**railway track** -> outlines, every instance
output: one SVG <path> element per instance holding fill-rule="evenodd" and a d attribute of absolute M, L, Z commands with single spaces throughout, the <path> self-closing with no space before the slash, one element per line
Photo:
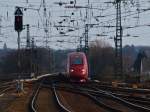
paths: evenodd
<path fill-rule="evenodd" d="M 36 105 L 36 101 L 40 90 L 41 84 L 39 85 L 35 88 L 34 89 L 34 90 L 30 99 L 29 104 L 29 111 L 32 112 L 37 112 Z"/>
<path fill-rule="evenodd" d="M 98 89 L 97 90 L 86 88 L 81 88 L 81 85 L 80 87 L 74 86 L 76 87 L 70 87 L 70 88 L 71 91 L 75 90 L 72 88 L 78 88 L 78 94 L 79 92 L 81 93 L 91 97 L 93 99 L 100 104 L 100 106 L 106 107 L 112 111 L 118 111 L 123 112 L 123 110 L 127 110 L 127 109 L 132 112 L 133 111 L 141 112 L 141 111 L 145 112 L 149 112 L 150 110 L 150 108 L 147 106 L 140 105 L 140 103 L 145 102 L 145 104 L 149 105 L 148 101 L 143 101 L 136 99 L 135 99 L 131 101 L 131 99 L 127 98 L 122 98 L 118 96 L 113 94 L 106 91 L 105 91 Z M 113 107 L 112 107 L 111 103 L 109 108 L 108 106 L 108 103 L 106 104 L 103 102 L 102 102 L 105 97 L 105 102 L 106 102 L 110 101 L 111 99 L 112 105 L 114 101 L 117 104 L 116 107 L 114 104 Z M 118 110 L 117 106 L 118 105 L 122 104 L 123 109 L 122 110 Z M 136 101 L 136 100 L 140 102 L 138 104 Z M 107 99 L 108 101 L 106 101 Z M 129 107 L 131 108 L 128 108 Z"/>
<path fill-rule="evenodd" d="M 12 89 L 12 87 L 8 87 L 0 91 L 0 96 L 1 96 L 6 92 Z"/>
<path fill-rule="evenodd" d="M 96 90 L 100 89 L 112 94 L 113 95 L 114 95 L 123 99 L 129 102 L 131 102 L 135 104 L 140 105 L 144 107 L 150 108 L 150 99 L 149 94 L 150 96 L 150 90 L 146 89 L 140 89 L 124 88 L 120 87 L 118 88 L 114 88 L 109 86 L 109 88 L 106 84 L 106 88 L 103 84 L 103 86 L 99 85 L 94 85 L 96 89 Z M 92 86 L 88 85 L 86 86 L 89 88 Z"/>
<path fill-rule="evenodd" d="M 87 97 L 93 101 L 96 103 L 94 104 L 96 104 L 100 107 L 104 109 L 104 112 L 106 111 L 107 112 L 111 112 L 109 111 L 114 112 L 123 112 L 121 111 L 120 110 L 109 105 L 105 103 L 101 100 L 97 98 L 98 97 L 93 94 L 90 93 L 92 92 L 86 91 L 82 88 L 78 88 L 78 90 L 76 86 L 76 89 L 71 88 L 67 87 L 68 88 L 60 87 L 58 86 L 59 89 L 62 89 L 66 91 L 73 92 L 74 93 L 83 95 Z"/>
<path fill-rule="evenodd" d="M 27 83 L 24 84 L 24 91 L 23 91 L 19 93 L 18 92 L 16 89 L 16 83 L 14 82 L 6 82 L 2 84 L 1 82 L 0 89 L 0 112 L 13 112 L 11 111 L 18 112 L 26 112 L 27 108 L 28 100 L 31 94 L 30 94 L 32 90 L 31 83 L 30 85 Z"/>
<path fill-rule="evenodd" d="M 113 94 L 106 91 L 104 91 L 99 89 L 98 92 L 100 92 L 102 94 L 108 97 L 113 99 L 121 103 L 123 103 L 124 105 L 126 105 L 132 108 L 135 110 L 139 111 L 140 112 L 143 111 L 143 112 L 150 112 L 150 108 L 147 108 L 147 107 L 142 106 L 135 103 L 135 102 L 133 103 L 133 102 L 130 102 L 131 100 L 127 98 L 126 99 L 123 99 L 124 98 L 118 97 L 119 96 L 113 95 Z M 129 100 L 130 100 L 130 101 Z"/>
<path fill-rule="evenodd" d="M 63 91 L 57 88 L 56 85 L 57 85 L 56 82 L 55 82 L 48 85 L 47 84 L 45 85 L 41 84 L 41 86 L 35 89 L 35 92 L 34 92 L 30 102 L 29 109 L 30 112 L 48 112 L 50 109 L 53 112 L 59 112 L 57 111 L 64 112 L 84 112 L 82 111 L 90 112 L 94 110 L 96 112 L 110 112 L 107 109 L 103 108 L 96 104 L 96 101 L 92 100 L 90 96 L 91 95 L 87 96 L 80 94 L 76 92 L 72 92 L 67 90 Z M 47 110 L 44 110 L 44 108 L 47 108 Z M 42 101 L 41 100 L 41 99 L 45 101 L 44 102 Z M 79 101 L 79 100 L 76 99 L 80 99 L 80 104 Z M 91 105 L 92 103 L 92 107 Z"/>
<path fill-rule="evenodd" d="M 52 87 L 55 98 L 58 105 L 62 112 L 74 112 L 70 110 L 68 108 L 64 106 L 60 100 L 59 96 L 57 92 L 54 84 L 52 84 Z"/>
<path fill-rule="evenodd" d="M 90 110 L 89 112 L 94 110 L 94 112 L 150 112 L 150 99 L 147 99 L 142 97 L 130 96 L 129 94 L 125 94 L 127 91 L 124 94 L 118 93 L 115 91 L 108 91 L 104 90 L 100 87 L 87 84 L 65 83 L 62 81 L 56 80 L 58 81 L 50 80 L 51 81 L 46 81 L 46 83 L 41 83 L 36 92 L 34 92 L 32 99 L 30 102 L 30 112 L 42 112 L 43 108 L 47 108 L 48 109 L 43 112 L 48 112 L 48 110 L 53 110 L 54 112 L 58 111 L 65 112 L 81 112 Z M 45 100 L 44 104 L 43 102 L 42 104 L 40 99 L 45 99 Z M 83 103 L 87 105 L 84 107 Z M 82 101 L 80 101 L 76 99 L 80 99 Z M 90 102 L 89 106 L 88 102 Z M 92 110 L 89 109 L 93 108 L 92 109 Z"/>
<path fill-rule="evenodd" d="M 88 85 L 92 85 L 97 87 L 98 88 L 108 91 L 120 92 L 124 92 L 125 94 L 125 92 L 129 94 L 135 93 L 142 94 L 146 94 L 144 95 L 150 94 L 150 89 L 145 89 L 135 88 L 125 87 L 127 86 L 123 87 L 114 87 L 110 85 L 106 84 L 107 85 L 103 84 L 102 84 L 94 82 L 93 83 L 91 82 L 86 84 Z"/>
<path fill-rule="evenodd" d="M 128 101 L 142 105 L 146 106 L 144 105 L 147 105 L 150 109 L 150 99 L 148 98 L 139 97 L 133 96 L 122 94 L 115 93 L 113 92 L 108 92 L 118 97 L 120 97 Z"/>
<path fill-rule="evenodd" d="M 47 110 L 44 111 L 44 112 L 49 111 L 48 109 L 52 110 L 56 111 L 57 112 L 57 111 L 66 112 L 73 112 L 71 111 L 70 111 L 63 105 L 59 99 L 58 95 L 57 94 L 55 86 L 52 83 L 51 87 L 49 86 L 42 86 L 42 82 L 40 82 L 40 83 L 35 89 L 30 100 L 29 105 L 29 111 L 32 112 L 43 112 L 43 109 L 46 108 Z M 53 100 L 52 103 L 49 102 L 48 99 L 51 100 L 49 99 L 53 99 Z M 43 101 L 40 100 L 44 98 L 45 100 L 44 104 Z M 49 96 L 45 98 L 44 95 Z M 49 105 L 52 104 L 54 106 L 51 106 Z M 43 105 L 45 104 L 45 101 L 47 105 Z M 53 97 L 54 98 L 56 99 L 54 101 Z M 48 108 L 49 106 L 52 108 Z"/>
<path fill-rule="evenodd" d="M 57 86 L 55 87 L 55 91 L 58 91 L 56 92 L 57 94 L 57 99 L 59 99 L 58 103 L 59 102 L 61 101 L 63 105 L 62 109 L 64 106 L 65 105 L 66 105 L 63 111 L 68 112 L 84 112 L 82 111 L 90 112 L 94 110 L 96 112 L 109 112 L 106 108 L 106 107 L 104 108 L 100 107 L 96 99 L 91 96 L 91 95 L 87 93 L 87 94 L 77 91 L 73 91 L 68 89 L 68 87 L 65 87 L 65 89 L 61 87 L 57 88 L 59 87 Z M 78 100 L 79 99 L 81 100 Z M 63 101 L 64 100 L 66 101 Z"/>
<path fill-rule="evenodd" d="M 9 82 L 4 82 L 0 84 L 0 90 L 3 90 L 4 89 L 15 85 L 15 82 L 11 82 L 13 81 Z"/>
<path fill-rule="evenodd" d="M 38 88 L 33 95 L 30 101 L 29 106 L 29 111 L 32 112 L 43 112 L 43 109 L 45 110 L 44 112 L 48 112 L 50 110 L 54 110 L 56 112 L 60 111 L 61 112 L 73 112 L 71 111 L 70 111 L 63 105 L 59 99 L 59 98 L 56 91 L 55 87 L 53 85 L 52 89 L 53 88 L 51 92 L 50 88 L 44 88 L 46 89 L 45 93 L 49 96 L 49 98 L 45 99 L 45 102 L 49 102 L 47 100 L 53 99 L 53 95 L 55 97 L 55 101 L 51 102 L 54 104 L 52 104 L 53 106 L 48 105 L 47 103 L 47 105 L 43 105 L 46 103 L 41 104 L 43 103 L 40 103 L 44 101 L 39 100 L 45 96 L 39 96 L 43 94 L 42 91 L 43 90 L 44 92 L 44 89 L 41 89 L 41 87 Z M 48 106 L 52 107 L 50 108 L 48 108 Z M 52 95 L 49 95 L 47 94 L 51 94 Z M 52 103 L 48 103 L 50 104 Z M 47 93 L 46 92 L 49 92 Z"/>
<path fill-rule="evenodd" d="M 0 96 L 1 96 L 8 91 L 14 89 L 15 85 L 15 83 L 13 82 L 4 82 L 6 83 L 2 83 L 0 86 Z"/>

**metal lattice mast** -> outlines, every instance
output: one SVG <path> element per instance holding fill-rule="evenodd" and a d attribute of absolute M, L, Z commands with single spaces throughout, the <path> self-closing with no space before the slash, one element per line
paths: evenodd
<path fill-rule="evenodd" d="M 79 50 L 80 51 L 84 50 L 83 49 L 83 47 L 82 40 L 83 42 L 83 37 L 81 36 L 79 40 L 80 41 Z"/>
<path fill-rule="evenodd" d="M 117 77 L 121 77 L 123 72 L 123 68 L 122 55 L 122 35 L 123 31 L 122 33 L 121 17 L 121 0 L 116 0 L 116 36 L 114 40 L 115 40 L 115 55 L 116 57 L 115 70 Z"/>
<path fill-rule="evenodd" d="M 43 0 L 43 5 L 44 13 L 43 17 L 44 15 L 44 22 L 43 20 L 44 24 L 44 31 L 46 35 L 45 38 L 46 39 L 45 42 L 45 46 L 49 53 L 49 56 L 51 56 L 50 63 L 49 61 L 50 66 L 49 64 L 50 68 L 49 66 L 51 73 L 52 71 L 53 68 L 52 67 L 53 56 L 52 58 L 53 54 L 52 55 L 53 51 L 52 53 L 49 45 L 48 47 L 49 40 L 48 40 L 50 36 L 49 37 L 49 33 L 50 19 L 50 14 L 49 12 L 49 16 L 48 18 L 47 11 L 46 4 L 45 0 Z M 52 60 L 52 61 L 51 62 L 51 60 Z"/>
<path fill-rule="evenodd" d="M 44 31 L 46 35 L 45 38 L 46 38 L 45 43 L 46 44 L 45 47 L 48 48 L 48 43 L 49 33 L 48 29 L 49 25 L 48 27 L 49 23 L 48 21 L 49 21 L 47 17 L 47 13 L 46 4 L 45 0 L 43 0 L 43 7 L 44 13 L 43 11 L 44 15 L 43 13 L 44 19 L 43 17 L 44 27 Z"/>
<path fill-rule="evenodd" d="M 88 52 L 89 48 L 88 44 L 88 40 L 89 36 L 88 38 L 89 26 L 88 27 L 89 23 L 89 0 L 88 1 L 88 3 L 86 11 L 86 18 L 85 31 L 85 46 L 84 51 L 87 56 L 88 56 Z"/>
<path fill-rule="evenodd" d="M 88 48 L 89 50 L 88 41 L 88 24 L 85 24 L 85 52 L 87 56 L 88 52 Z"/>

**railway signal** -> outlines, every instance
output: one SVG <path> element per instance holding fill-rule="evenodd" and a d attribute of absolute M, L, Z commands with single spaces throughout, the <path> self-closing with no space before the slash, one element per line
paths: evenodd
<path fill-rule="evenodd" d="M 15 29 L 17 32 L 21 32 L 23 29 L 23 14 L 22 10 L 18 7 L 17 6 L 15 13 Z"/>
<path fill-rule="evenodd" d="M 15 23 L 14 21 L 15 26 L 14 24 L 15 29 L 18 33 L 18 37 L 17 41 L 18 45 L 18 63 L 17 61 L 18 69 L 18 77 L 17 90 L 19 94 L 22 90 L 23 92 L 23 82 L 20 81 L 21 75 L 21 61 L 20 46 L 20 33 L 23 29 L 23 13 L 21 8 L 20 7 L 16 7 L 15 14 L 14 12 L 15 18 Z"/>

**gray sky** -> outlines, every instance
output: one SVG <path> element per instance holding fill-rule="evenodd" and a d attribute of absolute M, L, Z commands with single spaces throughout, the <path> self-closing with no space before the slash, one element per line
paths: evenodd
<path fill-rule="evenodd" d="M 59 2 L 60 0 L 45 0 L 46 4 L 47 12 L 47 18 L 50 24 L 48 28 L 49 32 L 49 46 L 53 48 L 61 49 L 68 48 L 76 48 L 79 43 L 78 41 L 80 36 L 82 36 L 84 32 L 85 9 L 86 8 L 74 9 L 75 8 L 68 9 L 64 6 L 70 6 L 70 0 L 61 0 L 62 1 L 69 4 L 60 6 L 54 2 Z M 24 25 L 29 23 L 31 27 L 30 34 L 31 36 L 35 36 L 36 44 L 38 46 L 43 46 L 45 38 L 44 28 L 43 23 L 44 25 L 43 6 L 40 7 L 42 0 L 28 0 L 28 3 L 26 2 L 27 0 L 0 0 L 0 15 L 2 20 L 1 25 L 1 31 L 0 38 L 1 42 L 0 46 L 1 48 L 6 41 L 8 47 L 13 48 L 17 48 L 17 34 L 14 30 L 14 16 L 15 6 L 19 6 L 37 9 L 40 8 L 39 13 L 37 10 L 33 10 L 29 9 L 23 12 L 24 14 Z M 148 9 L 150 5 L 150 0 L 139 0 L 140 5 L 138 6 L 137 0 L 133 3 L 132 6 L 130 2 L 126 5 L 122 3 L 122 24 L 124 29 L 123 45 L 129 44 L 140 45 L 149 45 L 150 39 L 150 24 L 149 20 L 150 16 L 150 10 L 142 10 L 144 9 Z M 99 24 L 99 26 L 90 27 L 89 36 L 89 40 L 92 41 L 96 39 L 102 39 L 108 41 L 114 47 L 114 40 L 112 39 L 115 35 L 115 27 L 105 28 L 101 26 L 115 26 L 115 14 L 116 12 L 115 5 L 111 4 L 107 4 L 103 2 L 115 1 L 113 0 L 90 0 L 90 7 L 93 7 L 89 11 L 89 23 L 94 24 Z M 86 6 L 88 0 L 76 0 L 76 6 Z M 21 45 L 25 45 L 26 29 L 21 32 L 21 41 L 22 41 Z M 59 26 L 61 21 L 63 26 L 71 26 L 68 28 L 57 28 L 52 26 Z M 63 36 L 58 33 L 65 32 L 65 35 L 69 36 Z M 138 15 L 137 11 L 138 7 L 140 10 L 140 14 Z M 127 27 L 134 27 L 134 28 L 127 29 Z M 68 32 L 70 29 L 75 31 Z M 74 23 L 70 21 L 75 19 Z M 65 41 L 61 44 L 60 41 Z M 104 17 L 97 17 L 99 16 L 106 16 Z M 67 17 L 61 17 L 63 16 L 69 16 Z M 96 36 L 100 34 L 102 36 Z M 139 19 L 137 18 L 139 15 Z"/>

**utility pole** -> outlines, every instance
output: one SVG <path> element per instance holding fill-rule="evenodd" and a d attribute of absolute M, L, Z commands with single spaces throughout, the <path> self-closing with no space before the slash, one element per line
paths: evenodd
<path fill-rule="evenodd" d="M 51 58 L 49 63 L 50 71 L 52 71 L 52 60 L 51 60 L 53 57 L 52 58 L 53 54 L 53 50 L 51 53 L 51 50 L 49 46 L 48 45 L 49 41 L 48 40 L 49 36 L 49 32 L 50 20 L 50 12 L 49 14 L 49 18 L 47 14 L 46 2 L 45 1 L 47 0 L 43 0 L 43 24 L 44 22 L 43 26 L 44 24 L 45 39 L 45 44 L 46 50 L 50 53 L 48 53 Z"/>
<path fill-rule="evenodd" d="M 27 34 L 26 47 L 28 49 L 30 49 L 31 45 L 30 47 L 30 33 L 29 24 L 25 25 L 27 26 Z"/>
<path fill-rule="evenodd" d="M 31 40 L 31 75 L 32 77 L 35 76 L 35 59 L 36 61 L 35 57 L 35 53 L 34 55 L 35 51 L 34 53 L 35 49 L 35 46 L 34 39 L 33 37 Z"/>
<path fill-rule="evenodd" d="M 1 22 L 2 24 L 2 16 L 0 16 L 0 36 L 2 34 L 1 30 L 2 26 Z"/>
<path fill-rule="evenodd" d="M 115 66 L 115 70 L 116 78 L 119 79 L 122 77 L 123 73 L 123 67 L 122 52 L 122 37 L 123 31 L 121 23 L 121 0 L 116 0 L 116 37 L 114 38 L 115 44 L 115 55 L 116 59 Z"/>
<path fill-rule="evenodd" d="M 21 59 L 20 46 L 20 32 L 18 32 L 18 36 L 17 40 L 18 46 L 18 65 L 19 77 L 20 79 L 21 71 Z"/>
<path fill-rule="evenodd" d="M 28 23 L 27 25 L 25 25 L 27 29 L 27 33 L 26 44 L 26 55 L 28 56 L 28 60 L 26 61 L 29 61 L 29 65 L 30 69 L 29 67 L 29 73 L 31 77 L 33 77 L 32 70 L 32 52 L 31 45 L 30 32 L 30 27 Z"/>

